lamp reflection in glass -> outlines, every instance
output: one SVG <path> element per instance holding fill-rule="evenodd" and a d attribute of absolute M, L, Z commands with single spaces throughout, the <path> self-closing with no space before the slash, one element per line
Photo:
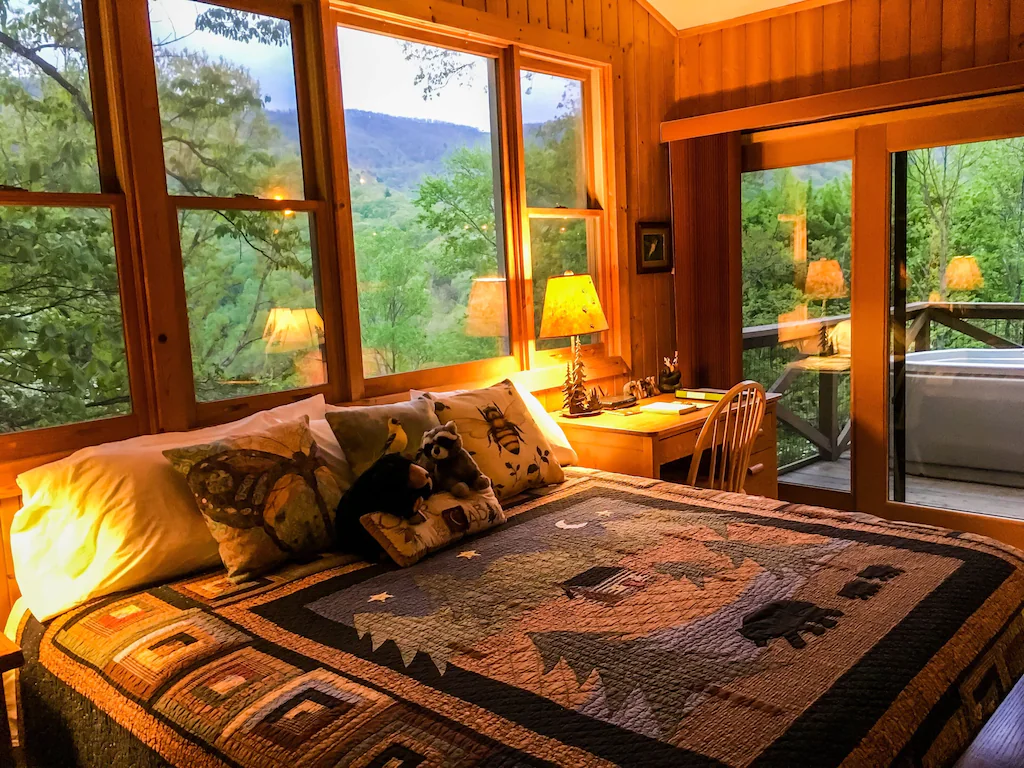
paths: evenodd
<path fill-rule="evenodd" d="M 947 290 L 970 291 L 984 287 L 984 279 L 980 267 L 973 255 L 960 255 L 952 258 L 947 266 L 945 274 Z"/>
<path fill-rule="evenodd" d="M 508 336 L 507 285 L 505 278 L 499 277 L 480 277 L 474 279 L 471 285 L 467 306 L 465 334 L 472 337 L 497 337 L 506 340 Z"/>
<path fill-rule="evenodd" d="M 576 275 L 570 270 L 562 275 L 549 278 L 547 284 L 539 339 L 571 337 L 573 361 L 567 368 L 566 382 L 563 390 L 565 397 L 565 406 L 570 416 L 590 415 L 601 411 L 597 397 L 593 396 L 588 400 L 585 384 L 585 373 L 579 336 L 606 331 L 609 327 L 591 276 L 586 274 Z"/>
<path fill-rule="evenodd" d="M 847 284 L 841 266 L 837 260 L 823 258 L 809 263 L 805 284 L 805 293 L 809 299 L 822 300 L 821 316 L 825 318 L 827 300 L 832 299 L 845 298 L 848 294 Z M 823 321 L 819 336 L 820 351 L 827 355 L 832 353 L 832 347 L 829 339 L 826 325 Z"/>
<path fill-rule="evenodd" d="M 295 362 L 295 367 L 304 386 L 311 386 L 324 383 L 326 378 L 321 351 L 321 347 L 324 342 L 324 325 L 320 313 L 314 308 L 297 309 L 277 307 L 270 310 L 263 334 L 267 354 L 291 354 Z"/>

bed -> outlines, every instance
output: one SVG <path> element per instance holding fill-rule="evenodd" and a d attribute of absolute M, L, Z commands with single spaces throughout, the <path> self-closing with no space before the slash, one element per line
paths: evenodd
<path fill-rule="evenodd" d="M 27 614 L 16 629 L 28 662 L 20 674 L 18 705 L 30 765 L 243 766 L 669 765 L 674 766 L 950 766 L 1024 671 L 1024 574 L 1017 550 L 975 535 L 599 472 L 568 470 L 566 483 L 529 493 L 507 505 L 508 523 L 402 570 L 332 555 L 235 586 L 217 571 L 136 592 L 105 597 L 41 623 Z"/>

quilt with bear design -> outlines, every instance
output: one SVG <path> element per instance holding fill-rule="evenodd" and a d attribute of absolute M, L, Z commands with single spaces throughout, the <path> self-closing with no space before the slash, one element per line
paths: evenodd
<path fill-rule="evenodd" d="M 569 471 L 566 482 L 508 505 L 508 522 L 404 570 L 331 556 L 237 585 L 218 572 L 98 601 L 41 624 L 28 617 L 19 632 L 28 662 L 21 675 L 19 701 L 27 757 L 36 765 L 313 766 L 614 765 L 663 766 L 950 766 L 1024 670 L 1024 557 L 1014 549 L 975 535 L 605 473 Z"/>

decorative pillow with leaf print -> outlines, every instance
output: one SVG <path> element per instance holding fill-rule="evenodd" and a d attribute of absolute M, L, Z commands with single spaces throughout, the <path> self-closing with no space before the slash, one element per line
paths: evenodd
<path fill-rule="evenodd" d="M 472 455 L 482 472 L 489 477 L 498 499 L 507 499 L 525 490 L 564 481 L 564 473 L 552 453 L 551 446 L 531 416 L 524 401 L 510 381 L 506 380 L 488 388 L 468 391 L 436 394 L 423 392 L 419 397 L 433 402 L 436 415 L 442 423 L 454 420 L 466 448 Z"/>
<path fill-rule="evenodd" d="M 492 489 L 479 492 L 473 492 L 466 498 L 458 498 L 447 492 L 436 493 L 427 499 L 416 514 L 406 519 L 387 513 L 375 512 L 363 515 L 360 519 L 361 524 L 383 548 L 394 562 L 401 567 L 411 566 L 426 556 L 465 537 L 505 523 L 506 516 Z"/>
<path fill-rule="evenodd" d="M 168 450 L 163 453 L 185 478 L 213 536 L 218 542 L 221 558 L 232 580 L 242 581 L 269 570 L 288 560 L 303 560 L 333 547 L 335 512 L 342 493 L 340 481 L 328 467 L 310 431 L 308 416 L 297 421 L 271 426 L 260 432 L 226 438 L 212 443 Z"/>

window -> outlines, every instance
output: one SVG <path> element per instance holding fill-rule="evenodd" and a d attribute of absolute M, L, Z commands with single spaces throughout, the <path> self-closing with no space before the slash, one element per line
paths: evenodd
<path fill-rule="evenodd" d="M 325 336 L 314 230 L 317 204 L 305 201 L 304 169 L 290 20 L 184 0 L 155 0 L 149 4 L 167 184 L 177 210 L 196 398 L 199 403 L 323 385 L 327 380 L 324 348 Z"/>
<path fill-rule="evenodd" d="M 778 409 L 778 442 L 780 478 L 783 482 L 823 487 L 838 491 L 850 491 L 851 279 L 851 212 L 852 162 L 838 161 L 744 173 L 742 179 L 742 307 L 744 331 L 743 375 L 782 395 Z"/>
<path fill-rule="evenodd" d="M 359 299 L 364 377 L 371 378 L 498 357 L 509 354 L 505 240 L 502 212 L 496 61 L 488 57 L 343 27 L 338 30 L 341 63 Z"/>
<path fill-rule="evenodd" d="M 81 4 L 75 0 L 55 4 L 10 3 L 0 19 L 0 78 L 4 84 L 0 94 L 0 213 L 0 434 L 51 427 L 132 413 L 114 221 L 124 214 L 123 197 L 101 191 L 101 175 Z"/>
<path fill-rule="evenodd" d="M 596 240 L 595 227 L 603 226 L 602 212 L 591 205 L 593 161 L 588 152 L 587 122 L 585 116 L 586 85 L 584 80 L 524 69 L 520 74 L 523 122 L 522 126 L 527 210 L 530 224 L 530 244 L 536 349 L 541 350 L 569 347 L 569 339 L 540 339 L 541 320 L 548 278 L 570 271 L 577 274 L 596 272 L 593 268 Z M 596 340 L 595 336 L 585 336 L 580 339 L 585 344 Z"/>

